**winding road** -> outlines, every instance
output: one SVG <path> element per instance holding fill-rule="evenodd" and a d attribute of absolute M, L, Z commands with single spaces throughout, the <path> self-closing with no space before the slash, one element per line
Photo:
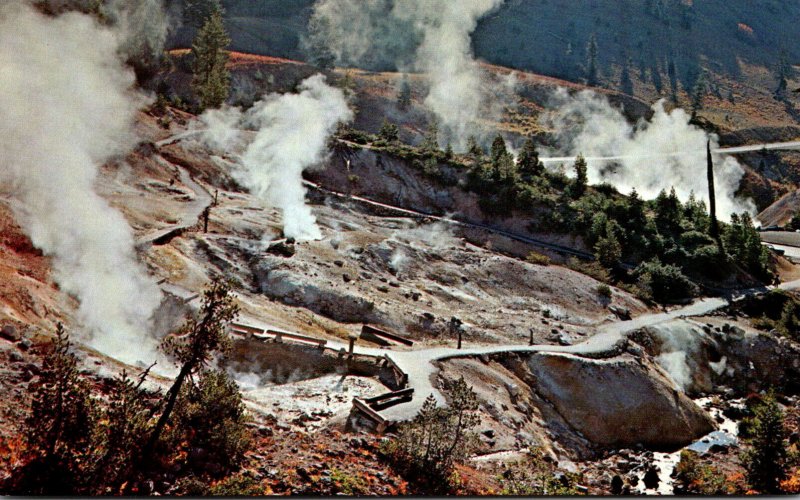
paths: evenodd
<path fill-rule="evenodd" d="M 388 420 L 401 421 L 411 419 L 416 415 L 427 397 L 432 394 L 439 402 L 444 403 L 443 395 L 433 386 L 437 371 L 436 362 L 453 358 L 486 355 L 508 352 L 554 352 L 595 357 L 614 353 L 619 343 L 632 331 L 681 318 L 706 315 L 744 297 L 764 293 L 773 288 L 788 290 L 800 290 L 800 280 L 784 283 L 776 287 L 763 287 L 744 290 L 726 297 L 710 297 L 699 300 L 689 305 L 666 312 L 643 315 L 627 321 L 620 321 L 598 326 L 596 334 L 582 342 L 571 346 L 549 345 L 524 345 L 516 344 L 479 346 L 462 349 L 443 347 L 402 350 L 383 349 L 356 346 L 355 353 L 376 356 L 388 355 L 397 366 L 407 374 L 409 387 L 414 388 L 414 396 L 411 401 L 381 410 L 380 414 Z M 520 241 L 583 257 L 589 256 L 584 252 L 519 235 L 488 226 L 420 212 L 377 202 L 368 199 L 336 192 L 305 180 L 306 186 L 329 194 L 397 212 L 413 218 L 428 218 L 453 224 L 490 231 Z M 162 159 L 167 165 L 180 170 L 182 182 L 196 193 L 196 199 L 184 214 L 179 224 L 147 234 L 139 239 L 143 243 L 151 242 L 170 232 L 194 225 L 202 212 L 211 202 L 211 195 L 201 186 L 192 180 L 188 173 L 183 169 L 168 163 Z M 726 154 L 730 154 L 767 149 L 800 149 L 800 140 L 791 142 L 763 144 L 733 148 L 722 148 L 716 151 Z M 257 327 L 274 329 L 272 325 L 265 324 L 254 318 L 240 319 Z M 166 139 L 158 144 L 170 144 L 192 134 L 186 133 Z M 336 350 L 349 347 L 344 342 L 328 341 L 327 346 Z M 541 159 L 545 161 L 567 161 L 573 157 Z M 601 159 L 617 159 L 621 157 L 598 158 Z"/>
<path fill-rule="evenodd" d="M 749 152 L 753 152 L 765 150 L 800 150 L 800 141 L 789 141 L 785 142 L 779 142 L 731 147 L 717 148 L 712 151 L 715 153 L 728 155 Z M 692 155 L 705 155 L 705 149 L 697 151 L 686 151 L 667 154 L 637 155 L 634 157 L 641 158 L 662 158 Z M 633 157 L 629 155 L 620 155 L 618 156 L 585 156 L 586 161 L 616 161 Z M 540 161 L 545 164 L 550 163 L 574 162 L 577 158 L 576 156 L 564 156 L 560 157 L 541 157 Z"/>

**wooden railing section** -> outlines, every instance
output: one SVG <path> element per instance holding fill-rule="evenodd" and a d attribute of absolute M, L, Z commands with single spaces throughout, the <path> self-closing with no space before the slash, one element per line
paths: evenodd
<path fill-rule="evenodd" d="M 360 338 L 382 345 L 387 346 L 392 342 L 408 346 L 412 346 L 414 342 L 409 339 L 388 331 L 377 328 L 371 325 L 364 324 L 362 327 Z"/>
<path fill-rule="evenodd" d="M 263 329 L 233 322 L 230 326 L 231 332 L 239 334 L 249 338 L 254 336 L 259 337 L 267 336 L 272 338 L 276 342 L 281 342 L 285 339 L 298 342 L 317 345 L 321 350 L 327 344 L 327 340 L 299 334 L 288 332 L 269 329 Z"/>

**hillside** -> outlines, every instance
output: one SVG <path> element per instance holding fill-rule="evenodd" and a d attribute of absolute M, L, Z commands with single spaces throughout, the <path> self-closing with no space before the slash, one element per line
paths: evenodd
<path fill-rule="evenodd" d="M 651 0 L 565 2 L 556 0 L 227 0 L 224 19 L 214 0 L 13 0 L 0 8 L 0 216 L 0 496 L 381 496 L 724 495 L 800 493 L 800 233 L 758 227 L 759 222 L 784 223 L 800 205 L 800 93 L 773 93 L 775 33 L 792 34 L 800 9 L 765 0 L 757 4 Z M 597 48 L 596 73 L 583 66 L 588 41 Z M 788 86 L 799 85 L 784 64 Z"/>
<path fill-rule="evenodd" d="M 689 0 L 663 0 L 631 1 L 604 0 L 564 3 L 551 0 L 508 0 L 498 9 L 481 20 L 473 36 L 473 45 L 476 56 L 490 63 L 578 82 L 586 77 L 587 45 L 592 37 L 596 38 L 599 80 L 602 85 L 636 95 L 651 101 L 658 95 L 666 96 L 691 92 L 701 71 L 708 71 L 712 93 L 726 99 L 755 92 L 770 96 L 777 87 L 776 68 L 782 59 L 789 64 L 800 64 L 800 48 L 794 41 L 800 38 L 800 28 L 794 20 L 800 16 L 800 4 L 776 0 L 716 0 L 697 2 Z M 299 59 L 305 56 L 301 41 L 305 35 L 314 2 L 310 0 L 273 0 L 258 3 L 236 0 L 225 0 L 226 24 L 232 36 L 232 48 L 237 51 Z M 184 28 L 174 35 L 172 46 L 186 46 L 191 39 L 191 30 Z M 633 85 L 621 81 L 623 66 L 629 72 Z"/>

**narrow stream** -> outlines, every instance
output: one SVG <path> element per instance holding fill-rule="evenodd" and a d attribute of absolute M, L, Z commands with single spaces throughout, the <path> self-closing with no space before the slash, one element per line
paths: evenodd
<path fill-rule="evenodd" d="M 657 488 L 651 489 L 645 488 L 644 477 L 648 467 L 642 467 L 636 474 L 639 481 L 633 489 L 633 493 L 647 495 L 672 495 L 674 491 L 674 482 L 672 474 L 680 459 L 680 454 L 683 449 L 688 449 L 696 452 L 701 455 L 705 454 L 713 445 L 726 446 L 734 446 L 738 441 L 738 423 L 724 415 L 720 409 L 713 406 L 713 396 L 695 399 L 695 403 L 709 413 L 717 424 L 718 429 L 706 435 L 682 449 L 672 453 L 655 452 L 651 462 L 658 470 L 659 483 Z M 734 405 L 742 404 L 741 400 L 729 401 Z"/>

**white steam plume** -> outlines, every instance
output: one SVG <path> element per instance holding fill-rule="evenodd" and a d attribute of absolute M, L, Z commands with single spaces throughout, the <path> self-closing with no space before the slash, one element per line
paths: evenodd
<path fill-rule="evenodd" d="M 121 33 L 99 26 L 91 17 L 77 13 L 67 13 L 55 18 L 46 17 L 22 2 L 0 4 L 0 115 L 0 183 L 12 199 L 16 216 L 35 246 L 52 258 L 55 279 L 63 290 L 77 297 L 80 303 L 78 317 L 91 334 L 90 346 L 126 361 L 152 361 L 155 355 L 155 340 L 146 335 L 150 317 L 160 301 L 160 292 L 136 260 L 132 231 L 126 220 L 94 191 L 99 166 L 115 155 L 123 153 L 136 142 L 131 132 L 136 110 L 147 102 L 132 90 L 134 76 L 118 60 Z"/>
<path fill-rule="evenodd" d="M 589 179 L 591 183 L 609 182 L 624 194 L 634 189 L 645 198 L 653 198 L 663 189 L 669 191 L 673 186 L 679 198 L 685 201 L 691 193 L 708 204 L 708 192 L 706 170 L 706 141 L 711 138 L 712 150 L 718 147 L 716 137 L 689 123 L 690 117 L 684 110 L 677 108 L 669 112 L 665 110 L 663 100 L 653 106 L 653 116 L 649 122 L 643 120 L 632 126 L 619 110 L 612 107 L 606 98 L 591 91 L 583 91 L 571 96 L 562 88 L 555 96 L 556 111 L 543 117 L 544 123 L 555 130 L 562 153 L 570 155 L 584 154 L 589 166 Z M 714 154 L 716 200 L 718 217 L 722 220 L 729 220 L 731 212 L 756 212 L 752 200 L 737 198 L 735 194 L 745 171 L 733 157 Z M 612 161 L 602 157 L 614 157 Z"/>
<path fill-rule="evenodd" d="M 330 49 L 340 63 L 378 67 L 389 64 L 403 71 L 421 71 L 428 75 L 430 87 L 424 103 L 438 118 L 442 139 L 451 142 L 456 149 L 463 150 L 469 134 L 482 135 L 479 120 L 491 103 L 490 95 L 498 89 L 491 89 L 472 52 L 471 35 L 481 18 L 501 5 L 504 0 L 462 0 L 457 2 L 445 0 L 321 0 L 315 5 L 311 23 L 311 47 L 323 46 Z"/>
<path fill-rule="evenodd" d="M 306 79 L 300 85 L 298 94 L 272 94 L 257 103 L 244 115 L 236 108 L 204 113 L 200 118 L 207 128 L 204 133 L 205 141 L 213 147 L 225 146 L 242 137 L 235 127 L 244 126 L 257 129 L 256 135 L 247 146 L 241 158 L 244 169 L 233 173 L 250 191 L 272 206 L 282 210 L 284 235 L 299 240 L 321 239 L 321 233 L 309 206 L 304 203 L 306 190 L 303 185 L 302 171 L 320 163 L 325 157 L 328 139 L 339 123 L 351 120 L 352 115 L 342 91 L 326 84 L 324 75 L 317 74 Z"/>

